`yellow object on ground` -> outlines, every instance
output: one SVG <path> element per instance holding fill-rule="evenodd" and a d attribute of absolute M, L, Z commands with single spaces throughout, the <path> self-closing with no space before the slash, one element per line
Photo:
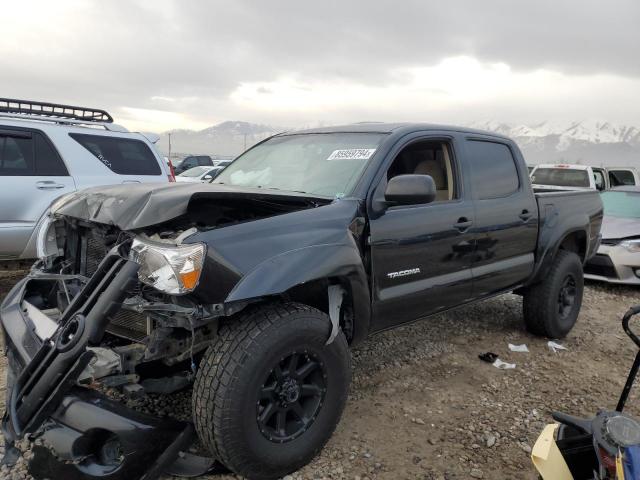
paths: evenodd
<path fill-rule="evenodd" d="M 624 480 L 625 478 L 623 463 L 623 458 L 622 454 L 619 450 L 618 453 L 616 457 L 616 480 Z"/>
<path fill-rule="evenodd" d="M 562 455 L 555 442 L 555 432 L 559 424 L 549 424 L 544 429 L 536 441 L 531 453 L 532 462 L 544 480 L 573 480 L 573 477 Z"/>

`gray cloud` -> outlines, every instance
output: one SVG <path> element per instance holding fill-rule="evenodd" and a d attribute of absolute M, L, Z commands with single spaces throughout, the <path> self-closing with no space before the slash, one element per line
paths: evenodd
<path fill-rule="evenodd" d="M 434 65 L 445 58 L 466 55 L 484 62 L 503 62 L 519 72 L 545 68 L 578 75 L 605 73 L 639 79 L 640 63 L 636 61 L 640 37 L 640 1 L 626 0 L 605 2 L 581 0 L 523 2 L 462 0 L 449 2 L 409 1 L 335 1 L 313 2 L 274 0 L 255 3 L 248 0 L 220 1 L 114 1 L 61 3 L 65 17 L 42 25 L 37 32 L 20 22 L 2 36 L 12 36 L 11 47 L 0 45 L 0 89 L 4 95 L 102 105 L 115 109 L 127 107 L 184 111 L 202 119 L 237 113 L 227 102 L 228 95 L 242 82 L 268 82 L 290 74 L 303 80 L 352 81 L 374 86 L 399 82 L 393 69 Z M 39 18 L 39 4 L 24 0 L 30 18 Z M 187 98 L 179 103 L 151 97 Z"/>

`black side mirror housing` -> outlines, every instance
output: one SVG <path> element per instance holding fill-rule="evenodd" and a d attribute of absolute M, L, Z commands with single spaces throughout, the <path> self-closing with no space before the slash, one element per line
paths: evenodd
<path fill-rule="evenodd" d="M 410 174 L 394 176 L 389 180 L 385 192 L 385 200 L 390 204 L 402 205 L 423 204 L 430 203 L 435 200 L 437 191 L 433 178 L 428 175 Z"/>

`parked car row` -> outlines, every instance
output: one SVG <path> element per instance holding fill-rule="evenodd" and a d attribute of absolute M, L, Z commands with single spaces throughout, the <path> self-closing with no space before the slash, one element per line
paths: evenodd
<path fill-rule="evenodd" d="M 226 166 L 233 161 L 232 160 L 226 159 L 213 159 L 207 155 L 191 155 L 186 157 L 180 162 L 175 165 L 175 170 L 176 174 L 180 174 L 192 168 L 200 166 Z"/>
<path fill-rule="evenodd" d="M 209 182 L 216 178 L 225 167 L 223 166 L 197 166 L 189 169 L 176 176 L 176 182 Z"/>
<path fill-rule="evenodd" d="M 630 167 L 605 168 L 571 164 L 542 164 L 531 168 L 530 176 L 533 187 L 538 191 L 550 191 L 567 190 L 600 191 L 604 209 L 604 215 L 602 227 L 602 241 L 595 256 L 585 264 L 585 278 L 612 283 L 620 283 L 640 285 L 640 182 L 637 169 Z"/>
<path fill-rule="evenodd" d="M 602 191 L 621 186 L 633 186 L 640 185 L 640 177 L 636 169 L 632 167 L 618 167 L 612 168 L 596 167 L 574 164 L 542 164 L 535 166 L 529 166 L 531 182 L 537 189 L 554 190 L 564 190 L 568 188 L 574 190 L 588 189 Z"/>

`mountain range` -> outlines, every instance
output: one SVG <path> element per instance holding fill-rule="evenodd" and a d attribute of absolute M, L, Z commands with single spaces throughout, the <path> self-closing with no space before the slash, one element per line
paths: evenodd
<path fill-rule="evenodd" d="M 598 120 L 572 121 L 567 122 L 547 121 L 529 124 L 509 124 L 490 120 L 469 124 L 470 127 L 502 134 L 511 137 L 518 143 L 529 164 L 546 163 L 578 163 L 601 166 L 640 166 L 640 127 Z M 276 133 L 295 129 L 238 121 L 228 121 L 198 131 L 182 129 L 163 133 L 159 142 L 160 150 L 167 154 L 170 136 L 172 155 L 205 154 L 226 158 L 234 157 L 256 143 Z"/>
<path fill-rule="evenodd" d="M 190 130 L 186 129 L 172 130 L 161 134 L 158 146 L 163 153 L 167 154 L 169 150 L 169 137 L 171 142 L 171 152 L 182 156 L 189 154 L 205 154 L 223 158 L 234 157 L 256 143 L 276 133 L 284 131 L 287 129 L 240 121 L 226 121 L 219 124 L 200 130 Z"/>
<path fill-rule="evenodd" d="M 511 137 L 518 143 L 528 163 L 532 164 L 543 163 L 577 163 L 596 166 L 640 166 L 640 128 L 634 126 L 617 124 L 607 121 L 588 120 L 584 121 L 560 122 L 547 121 L 528 125 L 524 124 L 515 125 L 491 121 L 472 123 L 473 128 L 495 132 Z"/>

